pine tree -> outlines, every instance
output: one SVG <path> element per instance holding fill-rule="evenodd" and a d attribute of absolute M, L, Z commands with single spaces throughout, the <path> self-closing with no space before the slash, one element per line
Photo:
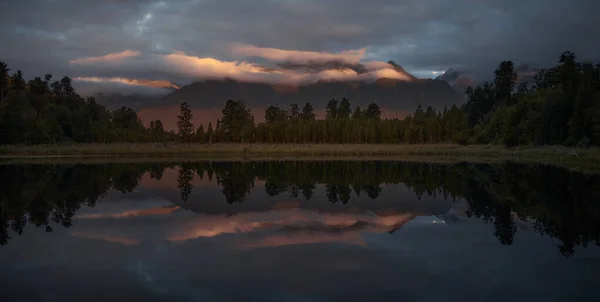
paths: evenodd
<path fill-rule="evenodd" d="M 352 112 L 350 106 L 351 108 L 351 105 L 348 99 L 344 98 L 343 98 L 339 105 L 339 107 L 337 113 L 337 118 L 344 119 L 349 119 Z"/>
<path fill-rule="evenodd" d="M 213 127 L 211 122 L 209 122 L 206 133 L 206 139 L 205 139 L 210 145 L 213 141 L 214 132 Z"/>
<path fill-rule="evenodd" d="M 378 105 L 374 103 L 371 103 L 367 108 L 365 112 L 364 113 L 364 117 L 370 119 L 380 119 L 381 115 L 381 111 Z"/>
<path fill-rule="evenodd" d="M 199 143 L 205 143 L 206 141 L 206 134 L 204 130 L 204 128 L 202 124 L 200 124 L 200 125 L 196 132 L 196 136 L 195 141 Z"/>
<path fill-rule="evenodd" d="M 180 105 L 180 113 L 178 116 L 177 127 L 178 125 L 178 134 L 182 142 L 190 143 L 191 139 L 194 129 L 192 122 L 193 116 L 191 111 L 189 108 L 188 104 L 185 102 Z"/>
<path fill-rule="evenodd" d="M 338 101 L 334 99 L 333 99 L 329 101 L 326 107 L 326 119 L 336 119 L 338 115 Z"/>
<path fill-rule="evenodd" d="M 315 116 L 316 117 L 311 103 L 308 102 L 303 106 L 302 111 L 300 118 L 305 121 L 310 121 L 315 120 Z"/>

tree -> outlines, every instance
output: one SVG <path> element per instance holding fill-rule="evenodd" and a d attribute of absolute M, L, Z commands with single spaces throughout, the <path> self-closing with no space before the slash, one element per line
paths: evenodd
<path fill-rule="evenodd" d="M 380 119 L 381 115 L 381 111 L 378 105 L 374 103 L 371 103 L 367 108 L 365 112 L 364 113 L 364 117 L 370 119 Z"/>
<path fill-rule="evenodd" d="M 163 127 L 162 121 L 158 120 L 155 120 L 150 122 L 149 127 L 150 134 L 153 140 L 156 141 L 161 141 L 164 139 L 165 135 L 165 131 Z"/>
<path fill-rule="evenodd" d="M 222 111 L 222 115 L 220 129 L 223 134 L 223 140 L 230 142 L 238 142 L 242 140 L 242 129 L 249 125 L 254 125 L 253 117 L 250 112 L 250 109 L 246 106 L 245 102 L 240 100 L 239 101 L 227 100 L 225 107 Z"/>
<path fill-rule="evenodd" d="M 10 69 L 7 64 L 1 61 L 0 62 L 0 105 L 4 104 L 5 94 L 9 87 L 9 74 Z"/>
<path fill-rule="evenodd" d="M 192 123 L 193 116 L 191 111 L 189 108 L 188 104 L 185 102 L 180 105 L 180 112 L 178 116 L 177 124 L 178 130 L 178 134 L 182 142 L 190 143 L 192 136 L 194 131 L 194 127 Z"/>
<path fill-rule="evenodd" d="M 208 141 L 209 144 L 211 144 L 213 140 L 213 138 L 214 132 L 213 127 L 211 122 L 209 122 L 206 133 L 206 137 Z"/>
<path fill-rule="evenodd" d="M 271 124 L 277 122 L 283 122 L 287 120 L 288 118 L 288 113 L 284 110 L 278 107 L 272 106 L 271 104 L 265 111 L 265 121 L 267 124 Z"/>
<path fill-rule="evenodd" d="M 315 116 L 313 108 L 311 104 L 311 103 L 308 102 L 303 106 L 302 111 L 300 118 L 305 121 L 314 120 L 316 116 Z"/>
<path fill-rule="evenodd" d="M 294 121 L 300 118 L 300 110 L 298 104 L 291 104 L 289 108 L 289 118 Z"/>
<path fill-rule="evenodd" d="M 362 115 L 361 108 L 357 106 L 354 111 L 352 115 L 352 119 L 358 119 L 362 118 Z"/>
<path fill-rule="evenodd" d="M 196 142 L 201 143 L 205 143 L 206 141 L 206 133 L 205 133 L 203 125 L 201 124 L 197 130 L 196 133 Z"/>
<path fill-rule="evenodd" d="M 514 65 L 512 61 L 503 61 L 495 71 L 495 76 L 494 83 L 496 90 L 496 97 L 500 100 L 510 100 L 511 95 L 515 84 L 517 79 L 517 75 L 514 69 Z"/>
<path fill-rule="evenodd" d="M 348 99 L 344 98 L 343 98 L 339 105 L 338 111 L 337 114 L 337 118 L 343 119 L 347 119 L 350 118 L 350 114 L 352 113 L 351 109 L 351 105 Z"/>
<path fill-rule="evenodd" d="M 326 107 L 326 119 L 336 119 L 338 115 L 338 101 L 334 99 L 333 99 L 329 101 Z"/>
<path fill-rule="evenodd" d="M 26 88 L 27 87 L 26 82 L 21 71 L 19 70 L 18 70 L 11 76 L 10 81 L 11 85 L 10 89 L 15 91 L 19 91 L 24 92 Z"/>

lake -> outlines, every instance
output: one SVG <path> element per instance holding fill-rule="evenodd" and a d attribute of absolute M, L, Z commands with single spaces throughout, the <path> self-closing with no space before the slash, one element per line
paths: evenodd
<path fill-rule="evenodd" d="M 600 277 L 600 175 L 539 164 L 496 163 L 492 164 L 383 161 L 215 161 L 148 163 L 64 164 L 0 164 L 0 199 L 2 227 L 0 233 L 0 301 L 536 301 L 597 301 Z"/>

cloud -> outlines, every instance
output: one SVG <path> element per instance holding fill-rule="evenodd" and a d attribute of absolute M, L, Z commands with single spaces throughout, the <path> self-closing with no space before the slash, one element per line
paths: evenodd
<path fill-rule="evenodd" d="M 71 64 L 76 72 L 82 75 L 74 77 L 75 81 L 81 82 L 141 86 L 152 88 L 167 88 L 178 89 L 180 85 L 184 85 L 199 80 L 228 78 L 245 82 L 256 82 L 274 84 L 286 84 L 301 85 L 321 81 L 372 81 L 384 77 L 407 81 L 413 80 L 410 76 L 396 70 L 388 63 L 374 61 L 364 62 L 359 61 L 365 54 L 361 51 L 338 54 L 322 52 L 318 53 L 310 52 L 269 49 L 269 53 L 277 53 L 281 51 L 285 55 L 275 55 L 265 54 L 264 57 L 276 63 L 286 61 L 295 64 L 324 64 L 322 69 L 292 69 L 279 66 L 271 67 L 247 61 L 226 61 L 213 58 L 192 56 L 180 51 L 167 54 L 145 53 L 126 51 L 99 56 L 73 60 Z M 352 64 L 353 68 L 342 66 L 326 68 L 328 63 Z M 137 74 L 151 75 L 151 79 L 130 78 Z M 102 76 L 91 76 L 96 73 Z"/>
<path fill-rule="evenodd" d="M 135 79 L 120 78 L 118 77 L 114 78 L 92 77 L 76 77 L 72 80 L 76 81 L 96 83 L 111 83 L 127 85 L 139 86 L 143 86 L 151 88 L 166 88 L 179 89 L 180 87 L 166 80 L 157 80 Z"/>
<path fill-rule="evenodd" d="M 309 51 L 290 50 L 273 48 L 267 48 L 257 47 L 252 45 L 234 44 L 232 50 L 234 54 L 250 57 L 258 57 L 266 59 L 273 62 L 303 65 L 324 64 L 334 62 L 346 64 L 358 64 L 365 54 L 368 48 L 364 48 L 356 50 L 347 50 L 336 53 Z"/>
<path fill-rule="evenodd" d="M 120 61 L 124 59 L 140 56 L 141 52 L 137 51 L 125 50 L 118 53 L 110 53 L 102 56 L 94 57 L 89 57 L 78 59 L 70 60 L 68 64 L 90 64 L 103 63 L 116 62 Z"/>

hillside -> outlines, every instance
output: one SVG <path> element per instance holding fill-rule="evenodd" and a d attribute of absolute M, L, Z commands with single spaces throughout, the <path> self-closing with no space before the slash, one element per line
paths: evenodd
<path fill-rule="evenodd" d="M 258 83 L 248 83 L 231 80 L 210 80 L 194 83 L 184 87 L 164 97 L 157 105 L 178 104 L 186 101 L 194 107 L 199 106 L 207 108 L 221 107 L 227 99 L 244 100 L 250 107 L 274 105 L 272 104 L 286 105 L 294 103 L 302 104 L 306 102 L 312 102 L 316 108 L 324 107 L 325 103 L 332 98 L 348 98 L 353 105 L 364 106 L 374 102 L 383 107 L 411 110 L 417 107 L 417 105 L 441 107 L 463 101 L 463 97 L 450 86 L 446 81 L 426 79 L 419 79 L 411 82 L 382 78 L 372 83 L 356 82 L 318 82 L 313 84 L 301 86 L 281 85 L 273 85 Z"/>

